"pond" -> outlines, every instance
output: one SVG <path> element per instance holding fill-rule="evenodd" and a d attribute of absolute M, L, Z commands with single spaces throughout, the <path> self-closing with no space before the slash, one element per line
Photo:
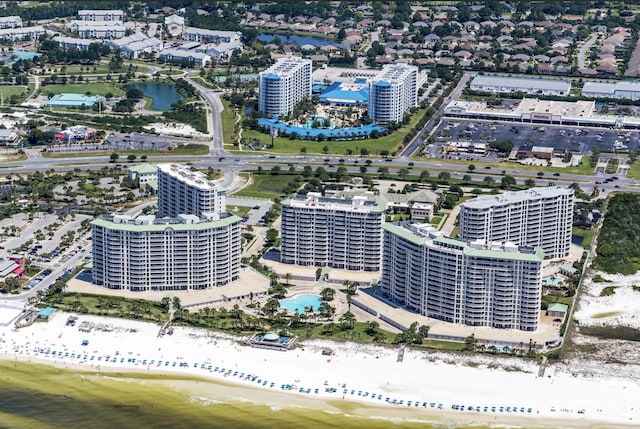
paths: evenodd
<path fill-rule="evenodd" d="M 135 83 L 128 86 L 130 88 L 138 89 L 143 91 L 144 95 L 152 100 L 152 108 L 156 110 L 170 110 L 173 103 L 183 99 L 180 95 L 179 95 L 175 86 L 164 83 Z"/>
<path fill-rule="evenodd" d="M 332 45 L 337 47 L 344 48 L 345 46 L 336 42 L 333 38 L 325 38 L 310 36 L 291 35 L 273 34 L 261 33 L 257 36 L 257 40 L 263 43 L 270 43 L 277 37 L 279 37 L 282 43 L 290 43 L 299 46 L 307 44 L 313 45 L 317 47 Z"/>

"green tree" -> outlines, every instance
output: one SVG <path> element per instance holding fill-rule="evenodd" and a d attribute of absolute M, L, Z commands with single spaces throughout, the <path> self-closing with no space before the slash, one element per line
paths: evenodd
<path fill-rule="evenodd" d="M 137 158 L 135 154 L 131 154 L 127 156 L 127 159 L 129 163 L 130 163 L 134 162 L 136 158 Z"/>
<path fill-rule="evenodd" d="M 320 294 L 324 302 L 325 301 L 331 301 L 333 300 L 335 295 L 335 291 L 333 288 L 327 287 L 325 289 L 324 287 L 320 293 Z"/>
<path fill-rule="evenodd" d="M 119 154 L 115 153 L 117 152 L 112 152 L 110 156 L 110 162 L 115 163 L 119 158 Z"/>
<path fill-rule="evenodd" d="M 501 183 L 503 188 L 509 190 L 516 184 L 516 180 L 513 176 L 505 175 L 502 179 Z"/>

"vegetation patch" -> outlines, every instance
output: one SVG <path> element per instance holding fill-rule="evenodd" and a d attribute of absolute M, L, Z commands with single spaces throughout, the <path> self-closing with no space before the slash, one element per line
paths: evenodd
<path fill-rule="evenodd" d="M 601 291 L 600 296 L 603 297 L 610 296 L 614 294 L 615 294 L 615 290 L 617 289 L 617 286 L 607 286 Z"/>
<path fill-rule="evenodd" d="M 619 164 L 619 160 L 616 158 L 612 158 L 610 159 L 609 159 L 605 168 L 605 173 L 608 174 L 613 174 L 617 173 L 618 168 Z"/>
<path fill-rule="evenodd" d="M 264 175 L 252 174 L 252 183 L 233 195 L 238 196 L 258 198 L 267 198 L 269 199 L 281 197 L 283 194 L 285 189 L 291 181 L 293 177 L 286 175 Z"/>
<path fill-rule="evenodd" d="M 634 274 L 640 267 L 640 195 L 626 193 L 615 195 L 610 199 L 602 227 L 598 238 L 597 255 L 594 261 L 594 268 L 611 274 L 618 273 L 627 275 Z"/>
<path fill-rule="evenodd" d="M 640 342 L 640 330 L 631 327 L 623 326 L 607 327 L 609 326 L 590 326 L 584 327 L 580 326 L 580 333 L 587 336 L 591 336 L 603 339 L 609 339 L 631 341 Z"/>
<path fill-rule="evenodd" d="M 610 283 L 611 281 L 604 278 L 599 274 L 595 275 L 592 281 L 595 283 L 601 283 L 605 282 Z"/>

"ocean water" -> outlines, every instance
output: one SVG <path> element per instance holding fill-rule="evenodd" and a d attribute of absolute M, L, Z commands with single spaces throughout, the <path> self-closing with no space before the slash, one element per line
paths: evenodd
<path fill-rule="evenodd" d="M 293 405 L 281 404 L 288 396 L 277 394 L 281 406 L 255 405 L 254 401 L 214 399 L 225 396 L 225 390 L 238 396 L 235 386 L 176 376 L 123 373 L 108 373 L 82 372 L 37 364 L 0 360 L 0 428 L 116 428 L 120 429 L 133 428 L 318 428 L 424 428 L 461 427 L 456 425 L 414 421 L 415 417 L 394 417 L 388 420 L 367 418 L 366 406 L 335 400 L 333 404 L 342 407 L 341 411 L 329 413 L 315 408 L 305 408 L 304 402 L 292 395 Z M 252 388 L 252 395 L 266 405 L 272 393 L 262 392 Z M 479 428 L 488 427 L 474 425 L 467 427 Z M 217 394 L 202 394 L 208 391 Z"/>

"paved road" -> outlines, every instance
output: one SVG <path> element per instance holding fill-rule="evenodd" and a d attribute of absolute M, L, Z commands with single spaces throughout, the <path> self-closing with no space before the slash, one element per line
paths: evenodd
<path fill-rule="evenodd" d="M 477 73 L 471 72 L 466 72 L 463 76 L 456 87 L 451 93 L 443 102 L 438 110 L 434 114 L 421 131 L 417 135 L 414 139 L 400 154 L 399 159 L 407 161 L 413 153 L 421 146 L 426 135 L 430 134 L 436 127 L 436 121 L 443 115 L 444 109 L 451 99 L 458 99 L 461 93 L 465 89 L 467 82 Z"/>
<path fill-rule="evenodd" d="M 578 69 L 586 68 L 586 64 L 585 59 L 587 54 L 600 35 L 599 33 L 592 33 L 589 39 L 582 45 L 580 49 L 577 57 L 578 63 Z"/>
<path fill-rule="evenodd" d="M 208 126 L 213 136 L 210 146 L 210 155 L 218 157 L 224 155 L 228 155 L 224 152 L 221 118 L 221 113 L 224 108 L 219 98 L 221 93 L 210 90 L 192 80 L 187 76 L 186 78 L 200 93 L 206 101 L 211 109 L 211 113 L 208 117 Z"/>

